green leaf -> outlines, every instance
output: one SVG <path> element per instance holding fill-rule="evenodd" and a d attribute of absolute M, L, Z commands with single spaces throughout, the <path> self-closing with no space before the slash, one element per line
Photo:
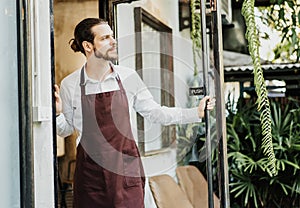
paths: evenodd
<path fill-rule="evenodd" d="M 283 190 L 286 196 L 287 194 L 288 196 L 288 191 L 286 189 L 285 185 L 281 183 L 279 184 Z"/>
<path fill-rule="evenodd" d="M 290 0 L 289 0 L 287 1 L 286 1 L 289 7 L 292 8 L 295 6 L 294 1 Z"/>
<path fill-rule="evenodd" d="M 285 163 L 297 169 L 300 169 L 300 166 L 299 165 L 288 160 L 283 159 L 281 160 L 284 164 Z"/>
<path fill-rule="evenodd" d="M 291 29 L 292 33 L 292 44 L 295 45 L 297 44 L 298 39 L 297 34 L 295 28 L 293 28 Z"/>
<path fill-rule="evenodd" d="M 283 3 L 285 1 L 283 0 L 278 0 L 278 3 L 279 5 Z"/>
<path fill-rule="evenodd" d="M 291 147 L 291 149 L 295 150 L 300 151 L 300 144 L 292 144 Z"/>
<path fill-rule="evenodd" d="M 292 24 L 295 25 L 297 24 L 297 18 L 296 14 L 293 14 L 291 15 L 292 19 Z"/>

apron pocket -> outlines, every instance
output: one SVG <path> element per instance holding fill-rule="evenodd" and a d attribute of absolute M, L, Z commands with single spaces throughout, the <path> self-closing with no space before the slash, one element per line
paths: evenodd
<path fill-rule="evenodd" d="M 129 177 L 125 176 L 124 179 L 124 188 L 135 187 L 140 185 L 141 183 L 141 178 L 135 177 Z"/>
<path fill-rule="evenodd" d="M 124 187 L 131 187 L 139 185 L 142 182 L 141 177 L 141 161 L 139 157 L 135 157 L 127 155 L 128 154 L 123 154 L 123 158 L 124 174 Z"/>

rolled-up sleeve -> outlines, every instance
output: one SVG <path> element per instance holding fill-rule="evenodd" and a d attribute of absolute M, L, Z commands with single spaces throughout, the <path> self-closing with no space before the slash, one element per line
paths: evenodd
<path fill-rule="evenodd" d="M 73 133 L 74 129 L 74 128 L 67 124 L 66 119 L 64 115 L 64 114 L 61 113 L 56 119 L 56 122 L 57 134 L 62 137 L 66 137 Z"/>

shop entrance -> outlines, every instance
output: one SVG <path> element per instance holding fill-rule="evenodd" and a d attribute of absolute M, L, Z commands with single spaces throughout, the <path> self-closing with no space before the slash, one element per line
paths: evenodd
<path fill-rule="evenodd" d="M 54 53 L 55 75 L 55 83 L 59 85 L 64 77 L 81 67 L 85 61 L 85 57 L 80 53 L 74 53 L 71 48 L 69 42 L 72 37 L 73 39 L 73 32 L 76 25 L 79 22 L 83 19 L 89 17 L 99 17 L 98 10 L 99 4 L 98 0 L 54 0 L 53 3 L 54 25 Z M 75 168 L 76 148 L 76 133 L 64 138 L 57 136 L 57 160 L 58 168 L 57 166 L 58 174 L 57 193 L 58 207 L 72 207 L 73 200 L 72 191 L 73 176 Z"/>

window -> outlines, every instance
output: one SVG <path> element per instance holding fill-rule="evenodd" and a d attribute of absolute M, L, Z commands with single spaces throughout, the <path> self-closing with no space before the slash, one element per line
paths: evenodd
<path fill-rule="evenodd" d="M 154 98 L 157 102 L 164 106 L 173 107 L 174 105 L 174 87 L 172 45 L 172 29 L 160 21 L 152 15 L 140 7 L 136 7 L 134 10 L 135 36 L 135 45 L 136 55 L 135 59 L 136 69 L 148 87 Z M 137 114 L 137 123 L 139 148 L 142 155 L 154 154 L 158 151 L 164 150 L 170 146 L 175 139 L 175 125 L 167 126 L 163 126 L 159 124 L 152 124 Z"/>

